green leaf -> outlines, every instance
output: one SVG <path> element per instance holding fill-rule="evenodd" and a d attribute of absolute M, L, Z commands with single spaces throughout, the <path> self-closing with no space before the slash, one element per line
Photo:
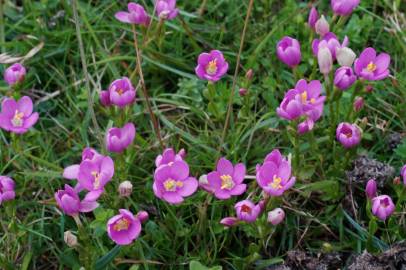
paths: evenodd
<path fill-rule="evenodd" d="M 115 257 L 117 256 L 121 249 L 121 246 L 117 245 L 112 249 L 105 255 L 97 260 L 95 265 L 95 269 L 98 270 L 106 269 L 107 265 L 114 260 Z"/>
<path fill-rule="evenodd" d="M 190 268 L 188 269 L 193 270 L 222 270 L 222 267 L 220 266 L 215 266 L 211 268 L 205 266 L 200 263 L 201 262 L 195 261 L 191 261 L 189 266 Z"/>

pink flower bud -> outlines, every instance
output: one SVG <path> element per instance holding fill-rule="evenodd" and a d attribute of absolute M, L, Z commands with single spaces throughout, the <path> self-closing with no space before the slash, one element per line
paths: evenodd
<path fill-rule="evenodd" d="M 387 195 L 383 195 L 375 197 L 372 200 L 372 211 L 373 215 L 374 215 L 383 221 L 385 221 L 388 217 L 392 215 L 395 210 L 395 206 L 391 198 Z"/>
<path fill-rule="evenodd" d="M 186 156 L 186 152 L 184 148 L 182 148 L 178 153 L 178 154 L 183 160 Z"/>
<path fill-rule="evenodd" d="M 279 208 L 277 208 L 273 210 L 269 212 L 268 213 L 268 220 L 267 218 L 268 223 L 270 223 L 274 225 L 277 225 L 283 221 L 285 217 L 285 213 L 283 209 Z"/>
<path fill-rule="evenodd" d="M 234 217 L 225 217 L 227 218 L 223 218 L 220 222 L 220 224 L 221 224 L 227 227 L 231 227 L 235 225 L 238 221 L 238 219 Z"/>
<path fill-rule="evenodd" d="M 129 181 L 125 181 L 121 183 L 120 182 L 119 189 L 119 193 L 120 197 L 129 197 L 131 195 L 133 187 L 132 183 Z"/>
<path fill-rule="evenodd" d="M 249 69 L 246 73 L 245 75 L 246 79 L 251 80 L 252 80 L 253 76 L 253 70 L 251 69 Z"/>
<path fill-rule="evenodd" d="M 77 238 L 71 231 L 67 231 L 65 232 L 64 233 L 64 241 L 68 246 L 72 248 L 77 246 L 78 244 Z"/>
<path fill-rule="evenodd" d="M 4 79 L 9 86 L 13 86 L 15 84 L 23 81 L 26 74 L 26 70 L 24 66 L 19 63 L 16 63 L 6 69 L 4 73 Z"/>
<path fill-rule="evenodd" d="M 240 88 L 239 91 L 239 95 L 242 97 L 246 95 L 248 91 L 248 90 L 244 88 Z"/>
<path fill-rule="evenodd" d="M 137 213 L 136 218 L 138 218 L 141 222 L 142 223 L 146 222 L 149 218 L 149 216 L 148 212 L 144 211 L 141 211 Z"/>
<path fill-rule="evenodd" d="M 99 95 L 100 102 L 102 105 L 108 107 L 106 106 L 111 106 L 112 104 L 110 100 L 110 95 L 109 91 L 101 91 Z"/>
<path fill-rule="evenodd" d="M 367 85 L 365 88 L 365 92 L 367 93 L 371 93 L 373 90 L 373 86 L 371 85 Z"/>
<path fill-rule="evenodd" d="M 320 44 L 320 45 L 318 53 L 318 61 L 320 72 L 325 75 L 329 74 L 330 73 L 332 69 L 333 63 L 332 55 L 327 45 L 323 46 L 322 45 L 323 41 Z"/>
<path fill-rule="evenodd" d="M 317 21 L 315 24 L 315 29 L 316 33 L 320 35 L 320 36 L 324 36 L 326 34 L 330 31 L 329 24 L 325 18 L 323 14 Z"/>
<path fill-rule="evenodd" d="M 358 112 L 363 108 L 364 104 L 364 99 L 361 97 L 356 97 L 354 102 L 353 105 L 354 111 Z"/>
<path fill-rule="evenodd" d="M 318 19 L 318 13 L 316 8 L 314 7 L 312 7 L 309 14 L 308 21 L 308 25 L 313 29 L 315 29 L 315 26 Z"/>
<path fill-rule="evenodd" d="M 365 190 L 366 194 L 369 199 L 373 199 L 377 194 L 377 184 L 375 180 L 373 179 L 372 179 L 368 181 Z"/>

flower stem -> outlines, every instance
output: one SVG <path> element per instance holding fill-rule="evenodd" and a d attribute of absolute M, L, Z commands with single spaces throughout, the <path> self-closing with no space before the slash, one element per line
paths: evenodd
<path fill-rule="evenodd" d="M 136 31 L 135 26 L 133 23 L 132 28 L 134 39 L 134 47 L 136 51 L 136 65 L 138 70 L 139 76 L 141 83 L 141 89 L 142 89 L 148 111 L 153 124 L 154 129 L 155 133 L 156 136 L 159 141 L 161 148 L 164 149 L 164 144 L 161 135 L 158 121 L 153 111 L 151 106 L 149 97 L 145 83 L 141 65 L 141 53 L 138 46 L 137 32 Z"/>

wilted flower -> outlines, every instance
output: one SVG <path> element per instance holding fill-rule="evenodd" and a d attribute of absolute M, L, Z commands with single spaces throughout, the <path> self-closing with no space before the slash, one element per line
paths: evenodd
<path fill-rule="evenodd" d="M 150 20 L 150 19 L 143 6 L 140 5 L 136 3 L 130 2 L 132 3 L 128 3 L 128 12 L 122 11 L 118 12 L 115 14 L 115 18 L 120 21 L 126 23 L 135 24 L 139 24 L 147 26 L 149 24 Z"/>
<path fill-rule="evenodd" d="M 367 182 L 365 190 L 366 194 L 369 199 L 373 199 L 377 194 L 377 184 L 375 180 L 373 179 L 371 179 Z"/>
<path fill-rule="evenodd" d="M 359 4 L 360 0 L 331 0 L 331 6 L 333 10 L 334 13 L 338 15 L 345 16 L 350 15 L 353 11 Z"/>
<path fill-rule="evenodd" d="M 15 183 L 10 177 L 4 176 L 0 176 L 0 206 L 3 201 L 7 201 L 12 200 L 15 198 Z"/>
<path fill-rule="evenodd" d="M 331 53 L 333 60 L 337 59 L 336 58 L 336 53 L 339 48 L 347 47 L 349 42 L 349 40 L 347 36 L 345 36 L 343 41 L 340 45 L 340 43 L 337 37 L 334 33 L 330 32 L 326 34 L 325 34 L 321 40 L 317 39 L 315 39 L 312 43 L 312 49 L 314 56 L 318 56 L 319 49 L 322 47 L 327 46 Z"/>
<path fill-rule="evenodd" d="M 127 180 L 121 183 L 120 182 L 119 189 L 118 187 L 120 197 L 129 197 L 131 195 L 133 188 L 133 186 L 131 182 Z"/>
<path fill-rule="evenodd" d="M 207 175 L 208 185 L 210 186 L 210 190 L 213 190 L 215 196 L 219 199 L 228 199 L 232 196 L 240 195 L 244 193 L 246 189 L 246 184 L 243 183 L 245 176 L 246 169 L 244 164 L 239 163 L 234 166 L 230 161 L 224 158 L 222 158 L 218 161 L 216 171 L 211 172 Z"/>
<path fill-rule="evenodd" d="M 268 211 L 268 216 L 267 220 L 269 224 L 270 223 L 274 225 L 277 225 L 283 221 L 285 217 L 285 213 L 283 209 L 279 208 L 277 208 L 273 210 L 269 212 Z"/>
<path fill-rule="evenodd" d="M 228 70 L 228 64 L 223 55 L 221 51 L 217 50 L 213 50 L 208 53 L 202 53 L 199 55 L 197 63 L 199 63 L 195 69 L 196 74 L 200 79 L 215 82 L 221 79 L 225 75 Z"/>
<path fill-rule="evenodd" d="M 356 55 L 350 48 L 346 47 L 336 48 L 336 54 L 337 62 L 338 62 L 340 66 L 344 66 L 351 67 L 354 62 Z"/>
<path fill-rule="evenodd" d="M 157 0 L 156 3 L 156 13 L 159 18 L 165 19 L 169 19 L 169 20 L 173 19 L 178 15 L 179 11 L 176 7 L 176 0 Z"/>
<path fill-rule="evenodd" d="M 68 246 L 72 248 L 77 246 L 78 244 L 77 236 L 75 235 L 70 231 L 65 231 L 64 234 L 64 241 Z"/>
<path fill-rule="evenodd" d="M 315 29 L 315 25 L 318 19 L 318 15 L 319 16 L 316 8 L 313 6 L 310 11 L 308 18 L 308 25 L 313 29 Z"/>
<path fill-rule="evenodd" d="M 123 78 L 115 80 L 109 87 L 108 91 L 101 91 L 100 96 L 100 102 L 106 106 L 115 105 L 121 108 L 133 103 L 135 101 L 136 91 L 132 85 L 130 79 L 124 76 Z"/>
<path fill-rule="evenodd" d="M 172 163 L 173 164 L 162 165 L 155 170 L 154 178 L 153 189 L 155 196 L 168 202 L 172 204 L 179 204 L 183 202 L 184 198 L 190 196 L 197 190 L 198 186 L 198 181 L 193 177 L 189 177 L 189 167 L 187 163 L 183 160 L 179 160 Z"/>
<path fill-rule="evenodd" d="M 6 69 L 4 73 L 4 79 L 9 86 L 11 86 L 15 85 L 15 84 L 23 81 L 26 74 L 26 70 L 24 66 L 19 63 L 15 63 Z"/>
<path fill-rule="evenodd" d="M 342 144 L 344 148 L 351 148 L 359 144 L 361 140 L 361 131 L 359 127 L 357 125 L 343 122 L 338 125 L 336 132 L 336 137 L 338 141 Z"/>
<path fill-rule="evenodd" d="M 239 218 L 233 217 L 225 217 L 227 218 L 223 218 L 220 222 L 220 224 L 221 224 L 227 227 L 231 227 L 237 224 L 239 220 L 237 219 Z"/>
<path fill-rule="evenodd" d="M 322 74 L 327 75 L 331 72 L 333 64 L 333 60 L 332 55 L 324 40 L 321 44 L 319 47 L 317 58 L 318 59 L 319 69 Z M 322 44 L 325 44 L 323 47 Z"/>
<path fill-rule="evenodd" d="M 111 128 L 107 131 L 105 140 L 106 144 L 106 149 L 111 152 L 121 153 L 122 152 L 131 145 L 135 137 L 136 130 L 134 124 L 132 123 L 128 123 L 122 128 L 114 128 L 116 127 Z"/>
<path fill-rule="evenodd" d="M 287 36 L 285 36 L 277 43 L 276 50 L 277 56 L 280 60 L 281 61 L 290 67 L 293 68 L 299 64 L 301 60 L 301 51 L 300 44 L 297 40 Z"/>
<path fill-rule="evenodd" d="M 341 90 L 345 90 L 352 86 L 355 82 L 357 80 L 357 76 L 354 73 L 351 67 L 344 66 L 339 68 L 338 68 L 335 73 L 334 81 L 334 85 Z"/>
<path fill-rule="evenodd" d="M 235 204 L 235 206 L 234 206 L 238 219 L 242 221 L 249 222 L 247 223 L 255 222 L 257 218 L 261 212 L 261 208 L 259 205 L 255 205 L 252 201 L 248 200 L 244 200 Z"/>
<path fill-rule="evenodd" d="M 374 215 L 383 221 L 385 221 L 395 210 L 395 206 L 390 196 L 385 195 L 381 195 L 381 196 L 374 197 L 372 200 L 372 211 L 373 215 Z"/>
<path fill-rule="evenodd" d="M 322 37 L 328 33 L 329 33 L 330 29 L 328 21 L 325 18 L 323 14 L 317 21 L 315 24 L 315 29 L 316 33 L 320 35 Z"/>
<path fill-rule="evenodd" d="M 16 101 L 12 98 L 5 98 L 2 103 L 1 107 L 0 118 L 0 128 L 4 129 L 4 130 L 18 134 L 22 134 L 28 131 L 37 121 L 39 117 L 39 114 L 35 112 L 33 114 L 33 103 L 30 97 L 24 95 L 20 100 Z"/>
<path fill-rule="evenodd" d="M 370 81 L 380 80 L 384 79 L 389 76 L 389 72 L 388 68 L 390 63 L 390 56 L 385 53 L 380 53 L 377 57 L 375 49 L 370 47 L 365 49 L 355 61 L 354 65 L 355 73 L 360 77 L 366 80 L 372 80 Z"/>
<path fill-rule="evenodd" d="M 295 177 L 291 176 L 291 166 L 290 162 L 285 159 L 277 149 L 267 155 L 263 164 L 256 167 L 256 175 L 257 181 L 260 187 L 268 194 L 272 196 L 280 196 L 287 190 L 293 186 L 295 182 Z"/>
<path fill-rule="evenodd" d="M 116 244 L 121 245 L 128 245 L 132 243 L 136 239 L 137 239 L 141 232 L 141 221 L 137 218 L 129 211 L 125 209 L 119 209 L 120 214 L 113 217 L 108 220 L 107 227 L 107 231 L 108 235 Z"/>
<path fill-rule="evenodd" d="M 186 150 L 182 149 L 176 154 L 174 150 L 171 148 L 167 148 L 163 151 L 162 155 L 158 155 L 155 160 L 155 164 L 157 168 L 163 165 L 171 165 L 176 161 L 182 161 L 185 154 L 185 151 Z"/>
<path fill-rule="evenodd" d="M 95 201 L 86 196 L 81 202 L 79 196 L 75 190 L 69 185 L 65 185 L 65 190 L 58 190 L 55 194 L 55 199 L 58 205 L 63 211 L 66 214 L 72 216 L 78 215 L 81 212 L 90 212 L 97 208 L 99 204 Z"/>
<path fill-rule="evenodd" d="M 361 97 L 356 97 L 353 104 L 353 108 L 355 112 L 358 112 L 363 108 L 364 104 L 364 99 Z"/>

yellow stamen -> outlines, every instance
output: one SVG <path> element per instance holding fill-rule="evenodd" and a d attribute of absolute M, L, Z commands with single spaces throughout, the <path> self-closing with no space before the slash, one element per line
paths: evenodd
<path fill-rule="evenodd" d="M 269 182 L 269 186 L 270 186 L 275 189 L 281 189 L 282 187 L 282 185 L 280 184 L 282 181 L 282 179 L 281 178 L 276 176 L 276 175 L 273 176 L 273 180 L 270 184 Z"/>
<path fill-rule="evenodd" d="M 93 185 L 94 189 L 98 189 L 100 186 L 100 181 L 101 175 L 98 173 L 100 172 L 94 171 L 91 173 L 94 178 L 94 182 Z"/>
<path fill-rule="evenodd" d="M 210 61 L 206 67 L 206 72 L 210 75 L 214 75 L 217 71 L 217 59 L 213 59 L 215 60 Z"/>
<path fill-rule="evenodd" d="M 124 90 L 123 89 L 119 89 L 115 91 L 121 96 L 124 92 Z"/>
<path fill-rule="evenodd" d="M 301 93 L 301 101 L 304 105 L 306 103 L 307 99 L 307 91 L 303 91 L 305 92 Z"/>
<path fill-rule="evenodd" d="M 114 230 L 117 231 L 128 230 L 129 226 L 131 223 L 131 221 L 126 218 L 121 218 L 121 219 L 117 221 L 113 227 Z"/>
<path fill-rule="evenodd" d="M 310 101 L 313 105 L 316 101 L 315 98 L 311 98 Z"/>
<path fill-rule="evenodd" d="M 175 191 L 177 186 L 177 181 L 176 181 L 172 179 L 169 179 L 165 181 L 164 184 L 163 184 L 166 191 Z M 182 184 L 183 186 L 183 183 Z"/>
<path fill-rule="evenodd" d="M 15 112 L 15 114 L 12 120 L 11 121 L 13 126 L 16 127 L 21 127 L 23 124 L 23 120 L 24 114 L 23 112 L 19 112 L 17 109 Z"/>
<path fill-rule="evenodd" d="M 184 186 L 182 185 L 184 185 L 182 181 L 177 181 L 176 184 L 176 186 L 180 188 Z"/>
<path fill-rule="evenodd" d="M 374 72 L 377 68 L 376 64 L 375 64 L 372 62 L 370 62 L 367 66 L 367 70 L 371 72 Z"/>
<path fill-rule="evenodd" d="M 222 175 L 220 176 L 221 180 L 221 189 L 230 189 L 234 187 L 234 182 L 232 181 L 232 177 L 229 175 Z"/>

